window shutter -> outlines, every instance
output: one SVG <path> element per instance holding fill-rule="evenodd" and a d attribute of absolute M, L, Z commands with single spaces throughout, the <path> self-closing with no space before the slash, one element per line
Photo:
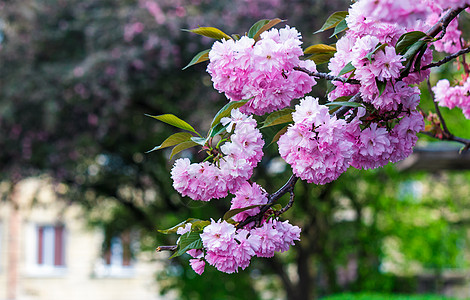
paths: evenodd
<path fill-rule="evenodd" d="M 63 266 L 64 264 L 64 246 L 63 242 L 64 228 L 63 226 L 55 226 L 54 229 L 54 266 Z"/>

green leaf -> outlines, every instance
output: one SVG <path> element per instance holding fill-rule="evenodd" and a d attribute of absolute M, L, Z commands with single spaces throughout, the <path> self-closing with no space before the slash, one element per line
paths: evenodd
<path fill-rule="evenodd" d="M 284 126 L 281 130 L 277 132 L 268 146 L 278 141 L 281 136 L 287 131 L 289 125 Z"/>
<path fill-rule="evenodd" d="M 247 102 L 250 100 L 241 100 L 239 101 L 232 101 L 228 103 L 218 111 L 218 112 L 215 116 L 211 124 L 211 128 L 215 127 L 220 121 L 223 117 L 227 117 L 230 116 L 232 109 L 240 108 L 242 106 Z"/>
<path fill-rule="evenodd" d="M 188 141 L 186 142 L 181 143 L 173 148 L 170 157 L 170 161 L 173 157 L 173 156 L 186 149 L 196 146 L 200 145 L 192 141 Z"/>
<path fill-rule="evenodd" d="M 183 29 L 183 31 L 186 31 L 194 33 L 205 36 L 207 37 L 221 40 L 224 39 L 228 40 L 232 38 L 221 30 L 214 27 L 199 27 L 199 28 L 188 30 Z"/>
<path fill-rule="evenodd" d="M 294 109 L 288 108 L 270 113 L 264 122 L 262 127 L 260 128 L 264 128 L 280 124 L 292 122 L 292 112 L 294 112 Z"/>
<path fill-rule="evenodd" d="M 414 64 L 415 70 L 420 70 L 421 66 L 422 58 L 425 53 L 425 52 L 427 49 L 427 44 L 424 44 L 420 49 L 415 61 L 415 66 Z"/>
<path fill-rule="evenodd" d="M 338 11 L 340 12 L 336 12 L 329 16 L 328 18 L 320 30 L 319 30 L 313 33 L 315 34 L 330 29 L 337 26 L 340 22 L 344 20 L 348 14 L 348 12 L 346 11 Z"/>
<path fill-rule="evenodd" d="M 234 209 L 228 211 L 224 214 L 223 219 L 223 220 L 227 220 L 231 218 L 239 213 L 243 212 L 244 211 L 258 207 L 263 206 L 263 204 L 258 204 L 260 205 L 252 205 L 247 207 Z"/>
<path fill-rule="evenodd" d="M 165 234 L 173 234 L 177 232 L 178 228 L 184 227 L 186 224 L 191 223 L 192 225 L 191 230 L 194 231 L 199 231 L 203 229 L 206 226 L 210 224 L 210 221 L 203 220 L 192 218 L 188 218 L 188 219 L 168 229 L 162 230 L 156 230 L 159 232 Z"/>
<path fill-rule="evenodd" d="M 276 204 L 271 207 L 271 209 L 275 211 L 279 211 L 283 208 L 281 204 Z"/>
<path fill-rule="evenodd" d="M 361 103 L 351 102 L 337 101 L 339 102 L 334 101 L 336 102 L 330 102 L 325 104 L 326 106 L 337 107 L 335 106 L 357 107 L 362 107 L 362 105 Z"/>
<path fill-rule="evenodd" d="M 157 150 L 176 145 L 189 140 L 194 136 L 190 133 L 188 132 L 180 132 L 174 134 L 169 137 L 160 145 L 146 152 L 147 153 Z"/>
<path fill-rule="evenodd" d="M 379 91 L 379 96 L 377 97 L 380 97 L 383 93 L 386 87 L 387 83 L 385 80 L 385 82 L 381 81 L 380 82 L 377 78 L 376 81 L 377 87 Z"/>
<path fill-rule="evenodd" d="M 426 36 L 427 36 L 426 33 L 419 31 L 412 31 L 406 33 L 401 36 L 400 37 L 395 47 L 397 55 L 398 54 L 402 54 L 406 53 L 409 48 L 415 43 L 422 38 Z"/>
<path fill-rule="evenodd" d="M 315 63 L 317 65 L 325 63 L 328 63 L 335 53 L 333 52 L 328 53 L 314 54 L 306 58 L 306 59 L 313 60 Z"/>
<path fill-rule="evenodd" d="M 335 53 L 336 52 L 336 48 L 332 46 L 324 44 L 318 44 L 310 46 L 304 50 L 304 54 L 324 53 L 328 53 L 331 52 Z"/>
<path fill-rule="evenodd" d="M 284 21 L 278 18 L 277 18 L 275 19 L 269 20 L 269 21 L 256 31 L 255 35 L 253 37 L 254 40 L 257 41 L 260 39 L 260 35 L 265 31 L 269 30 L 270 29 L 274 26 L 281 22 L 283 22 Z M 251 28 L 250 29 L 251 31 Z"/>
<path fill-rule="evenodd" d="M 347 102 L 352 98 L 354 97 L 352 96 L 343 96 L 339 97 L 333 100 L 332 102 Z"/>
<path fill-rule="evenodd" d="M 249 30 L 247 34 L 247 36 L 250 38 L 254 38 L 254 37 L 259 30 L 264 26 L 269 23 L 269 20 L 267 19 L 264 19 L 257 21 Z"/>
<path fill-rule="evenodd" d="M 352 62 L 349 62 L 340 72 L 338 75 L 339 76 L 343 75 L 352 71 L 356 70 L 356 69 L 352 64 Z"/>
<path fill-rule="evenodd" d="M 210 49 L 209 49 L 202 51 L 197 54 L 193 58 L 188 65 L 187 65 L 181 70 L 184 70 L 193 65 L 209 60 L 209 55 Z"/>
<path fill-rule="evenodd" d="M 330 38 L 337 35 L 338 34 L 348 29 L 347 23 L 346 20 L 343 19 L 343 20 L 339 22 L 335 28 L 334 32 L 333 33 L 330 37 Z"/>
<path fill-rule="evenodd" d="M 207 140 L 206 138 L 200 137 L 191 137 L 190 140 L 202 146 L 204 146 L 206 144 Z"/>
<path fill-rule="evenodd" d="M 202 240 L 200 236 L 200 232 L 195 232 L 191 231 L 184 234 L 180 237 L 177 250 L 170 258 L 173 258 L 181 255 L 192 249 L 202 249 L 203 245 Z"/>
<path fill-rule="evenodd" d="M 209 133 L 209 137 L 214 137 L 218 135 L 223 133 L 227 128 L 229 124 L 226 124 L 225 126 L 220 123 L 218 123 L 215 127 L 211 128 L 210 132 Z"/>
<path fill-rule="evenodd" d="M 376 53 L 376 52 L 380 50 L 384 50 L 385 48 L 388 44 L 386 43 L 382 44 L 379 44 L 375 49 L 368 53 L 365 57 L 366 58 L 370 61 L 368 62 L 372 62 L 372 55 Z"/>
<path fill-rule="evenodd" d="M 191 125 L 172 114 L 167 114 L 155 116 L 149 115 L 147 114 L 145 115 L 156 119 L 178 128 L 189 131 L 193 132 L 200 136 L 201 135 L 197 132 L 195 130 Z"/>

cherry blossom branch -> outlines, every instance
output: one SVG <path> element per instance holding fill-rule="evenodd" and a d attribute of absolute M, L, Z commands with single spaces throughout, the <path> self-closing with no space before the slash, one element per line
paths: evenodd
<path fill-rule="evenodd" d="M 453 141 L 458 142 L 464 144 L 464 147 L 459 151 L 464 152 L 465 152 L 470 149 L 470 139 L 466 139 L 455 136 L 450 132 L 442 115 L 438 104 L 435 100 L 434 93 L 432 92 L 431 85 L 429 79 L 427 81 L 427 85 L 438 116 L 440 123 L 442 126 L 442 136 L 436 136 L 438 135 L 431 133 L 433 132 L 423 132 L 425 135 L 442 140 Z"/>
<path fill-rule="evenodd" d="M 290 207 L 288 203 L 285 208 L 287 207 L 286 211 L 292 206 L 293 202 L 293 193 L 294 187 L 299 177 L 292 175 L 289 179 L 279 190 L 272 194 L 268 195 L 268 200 L 267 204 L 261 207 L 259 213 L 253 216 L 248 217 L 243 221 L 237 224 L 237 229 L 242 228 L 249 223 L 254 222 L 260 224 L 263 217 L 266 212 L 275 202 L 281 198 L 284 194 L 289 193 L 291 194 L 291 200 L 288 202 L 292 202 Z"/>
<path fill-rule="evenodd" d="M 445 133 L 450 133 L 447 126 L 445 121 L 442 115 L 438 104 L 436 100 L 435 99 L 434 92 L 433 94 L 431 84 L 429 79 L 428 77 L 427 82 L 427 86 L 429 91 L 431 95 L 431 98 L 434 104 L 436 112 L 441 123 Z"/>
<path fill-rule="evenodd" d="M 171 246 L 158 246 L 156 249 L 157 252 L 164 251 L 174 251 L 176 250 L 178 246 L 177 245 L 173 245 Z"/>
<path fill-rule="evenodd" d="M 291 190 L 290 193 L 290 199 L 287 205 L 280 210 L 275 213 L 276 216 L 278 216 L 284 213 L 292 207 L 294 202 L 295 195 L 293 190 Z"/>
<path fill-rule="evenodd" d="M 469 53 L 470 53 L 470 47 L 468 47 L 448 56 L 447 56 L 443 59 L 437 62 L 431 63 L 421 68 L 421 70 L 425 70 L 430 68 L 439 66 L 444 64 L 464 54 Z"/>
<path fill-rule="evenodd" d="M 446 32 L 445 31 L 445 30 L 452 20 L 456 18 L 459 14 L 467 8 L 470 6 L 466 5 L 463 7 L 455 8 L 451 9 L 433 26 L 425 33 L 429 36 L 434 37 L 442 31 Z"/>
<path fill-rule="evenodd" d="M 361 83 L 358 80 L 354 79 L 347 79 L 347 78 L 330 75 L 326 73 L 318 72 L 312 72 L 305 68 L 301 67 L 294 67 L 294 70 L 300 71 L 305 73 L 313 77 L 320 78 L 332 81 L 340 81 L 344 83 L 357 84 Z"/>
<path fill-rule="evenodd" d="M 338 118 L 342 117 L 353 107 L 348 106 L 344 106 L 342 107 L 333 114 Z M 361 95 L 362 94 L 358 93 L 352 97 L 349 101 L 350 102 L 360 103 L 362 100 Z"/>

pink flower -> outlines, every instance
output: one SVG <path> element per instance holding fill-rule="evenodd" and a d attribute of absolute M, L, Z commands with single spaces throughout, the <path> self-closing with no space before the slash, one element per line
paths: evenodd
<path fill-rule="evenodd" d="M 201 275 L 204 271 L 205 265 L 205 261 L 202 259 L 190 259 L 189 262 L 192 269 L 199 275 Z"/>
<path fill-rule="evenodd" d="M 372 73 L 381 81 L 388 79 L 394 78 L 398 78 L 400 75 L 400 70 L 404 68 L 402 64 L 403 57 L 401 55 L 397 55 L 394 48 L 387 46 L 383 51 L 379 51 L 375 53 L 373 62 L 371 66 Z"/>
<path fill-rule="evenodd" d="M 405 115 L 393 129 L 391 133 L 396 139 L 394 146 L 396 150 L 391 155 L 390 161 L 395 162 L 402 160 L 407 157 L 412 153 L 412 149 L 416 142 L 418 138 L 416 134 L 424 129 L 424 121 L 422 115 L 416 111 L 412 111 L 409 115 Z"/>
<path fill-rule="evenodd" d="M 262 187 L 255 183 L 251 184 L 245 181 L 238 189 L 235 193 L 235 196 L 232 200 L 231 210 L 233 209 L 249 207 L 249 206 L 256 205 L 266 204 L 268 199 L 267 198 L 267 194 Z M 251 208 L 253 209 L 246 210 L 234 216 L 233 219 L 238 222 L 243 221 L 246 217 L 255 215 L 259 212 L 259 208 Z"/>
<path fill-rule="evenodd" d="M 297 226 L 291 225 L 288 220 L 283 222 L 277 221 L 273 221 L 274 227 L 275 227 L 282 237 L 277 246 L 277 251 L 282 252 L 289 250 L 290 245 L 294 245 L 295 240 L 299 241 L 300 239 L 300 235 L 301 229 Z"/>
<path fill-rule="evenodd" d="M 275 252 L 277 248 L 277 245 L 281 243 L 282 236 L 273 226 L 272 222 L 267 222 L 261 227 L 256 228 L 251 230 L 250 234 L 258 238 L 259 240 L 259 247 L 256 251 L 256 255 L 259 257 L 273 257 Z"/>
<path fill-rule="evenodd" d="M 348 126 L 344 120 L 340 120 L 330 116 L 327 107 L 318 104 L 318 99 L 311 97 L 305 97 L 297 107 L 293 115 L 295 123 L 288 128 L 286 133 L 281 136 L 278 142 L 280 155 L 293 169 L 294 174 L 310 183 L 324 184 L 336 179 L 348 168 L 353 154 L 352 143 L 346 138 L 346 134 Z"/>
<path fill-rule="evenodd" d="M 233 225 L 228 223 L 225 221 L 220 221 L 216 222 L 212 220 L 211 224 L 205 227 L 202 234 L 200 235 L 205 249 L 216 252 L 221 251 L 226 251 L 230 249 L 235 246 L 234 243 L 236 244 L 234 240 L 235 233 L 236 229 Z"/>
<path fill-rule="evenodd" d="M 378 128 L 376 123 L 372 123 L 369 127 L 358 133 L 355 144 L 355 153 L 351 165 L 358 169 L 362 168 L 367 169 L 380 167 L 385 165 L 389 162 L 390 156 L 394 149 L 391 144 L 391 140 L 392 138 L 386 128 Z"/>
<path fill-rule="evenodd" d="M 243 37 L 237 41 L 224 41 L 215 43 L 209 54 L 210 62 L 207 69 L 217 90 L 224 93 L 232 101 L 238 101 L 244 99 L 251 99 L 240 110 L 246 113 L 262 114 L 287 107 L 292 99 L 300 97 L 311 90 L 312 86 L 316 84 L 314 78 L 302 72 L 292 70 L 296 66 L 302 66 L 315 72 L 315 65 L 312 61 L 306 62 L 300 61 L 299 57 L 303 55 L 301 47 L 300 35 L 296 29 L 287 27 L 279 30 L 272 29 L 261 34 L 259 41 L 255 44 L 253 39 Z"/>

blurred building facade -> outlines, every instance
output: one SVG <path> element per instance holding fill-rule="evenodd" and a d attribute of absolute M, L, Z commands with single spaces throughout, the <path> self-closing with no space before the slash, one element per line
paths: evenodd
<path fill-rule="evenodd" d="M 143 254 L 131 255 L 130 249 L 136 246 L 132 233 L 128 233 L 112 238 L 108 250 L 103 251 L 104 234 L 98 230 L 89 228 L 83 218 L 83 213 L 78 205 L 58 200 L 50 185 L 45 181 L 33 177 L 16 184 L 7 201 L 0 202 L 0 300 L 73 300 L 77 299 L 98 300 L 119 300 L 129 299 L 150 300 L 159 299 L 155 273 L 162 266 Z"/>

